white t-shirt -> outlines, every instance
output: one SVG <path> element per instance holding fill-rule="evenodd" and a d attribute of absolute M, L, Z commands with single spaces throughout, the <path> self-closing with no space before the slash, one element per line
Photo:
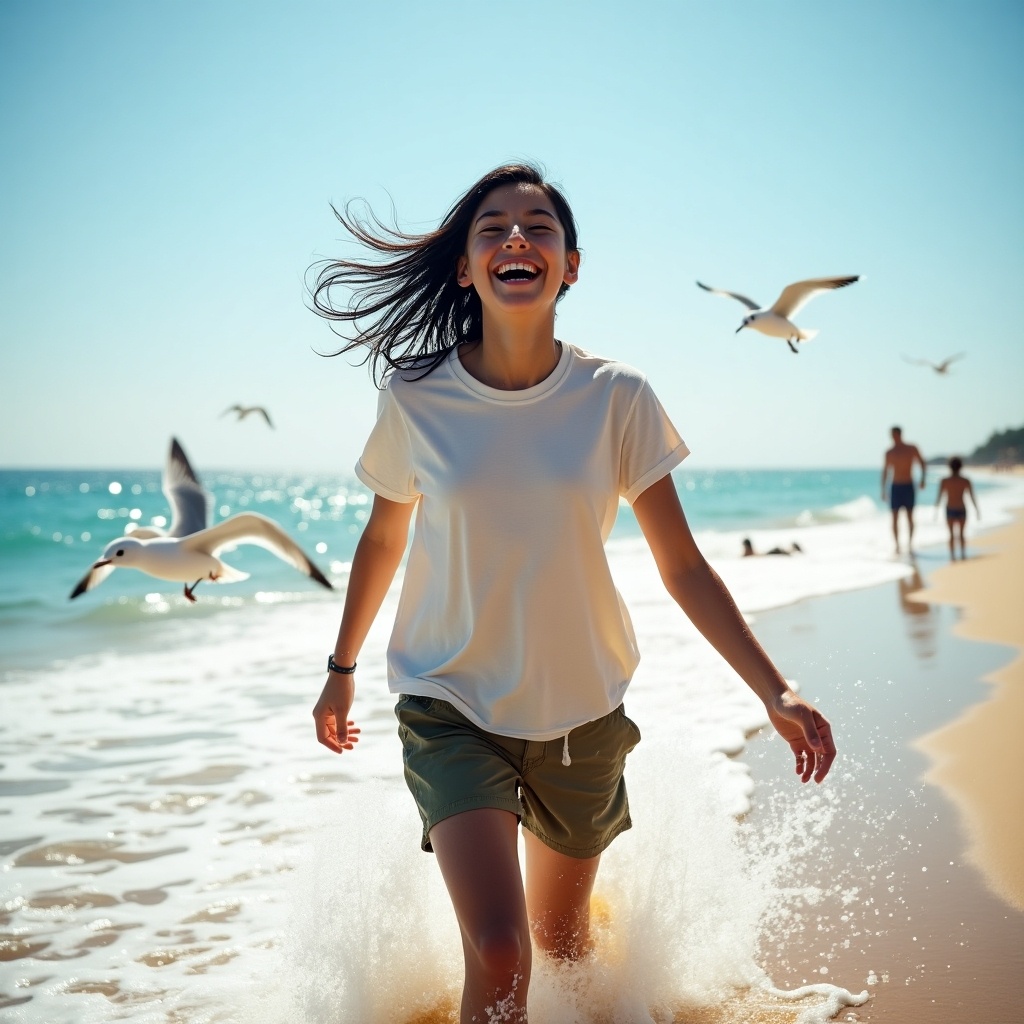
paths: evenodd
<path fill-rule="evenodd" d="M 613 583 L 604 548 L 622 495 L 629 503 L 680 463 L 689 452 L 643 375 L 631 367 L 563 343 L 559 362 L 548 378 L 528 389 L 507 392 L 482 384 L 465 370 L 455 351 L 430 375 L 414 381 L 393 373 L 379 399 L 378 418 L 355 470 L 361 481 L 379 495 L 397 502 L 419 501 L 412 544 L 388 655 L 389 690 L 449 701 L 478 726 L 492 733 L 540 741 L 553 739 L 618 707 L 640 658 L 630 617 Z"/>

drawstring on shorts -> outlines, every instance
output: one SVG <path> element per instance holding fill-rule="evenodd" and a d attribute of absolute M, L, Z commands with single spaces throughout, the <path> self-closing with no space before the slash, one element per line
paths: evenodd
<path fill-rule="evenodd" d="M 567 732 L 564 736 L 562 758 L 562 764 L 567 767 L 571 765 L 571 760 L 569 752 L 569 735 Z"/>

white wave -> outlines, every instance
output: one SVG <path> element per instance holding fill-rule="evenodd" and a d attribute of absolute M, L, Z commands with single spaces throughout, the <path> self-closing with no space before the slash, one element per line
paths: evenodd
<path fill-rule="evenodd" d="M 835 505 L 828 510 L 828 515 L 839 519 L 852 520 L 871 518 L 877 515 L 878 508 L 873 499 L 866 495 L 862 495 L 857 498 L 847 502 Z"/>

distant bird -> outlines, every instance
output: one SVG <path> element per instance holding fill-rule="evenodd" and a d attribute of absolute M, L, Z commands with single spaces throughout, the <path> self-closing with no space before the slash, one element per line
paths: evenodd
<path fill-rule="evenodd" d="M 332 585 L 291 538 L 271 519 L 253 512 L 238 513 L 208 528 L 208 495 L 190 465 L 178 441 L 173 438 L 163 477 L 163 489 L 172 509 L 170 530 L 166 531 L 153 527 L 140 527 L 127 536 L 112 541 L 70 594 L 70 600 L 97 586 L 118 567 L 134 568 L 159 579 L 185 583 L 184 596 L 194 604 L 194 588 L 204 580 L 220 583 L 238 582 L 250 576 L 222 562 L 217 555 L 240 544 L 254 544 L 265 548 L 326 588 L 333 589 Z"/>
<path fill-rule="evenodd" d="M 710 287 L 698 281 L 697 286 L 713 294 L 734 298 L 753 312 L 744 318 L 736 333 L 745 328 L 751 328 L 766 335 L 785 339 L 792 352 L 798 352 L 793 341 L 809 341 L 818 334 L 818 330 L 803 330 L 790 321 L 816 294 L 847 286 L 859 280 L 859 275 L 811 279 L 793 283 L 786 286 L 772 307 L 766 309 L 750 299 L 738 293 Z"/>
<path fill-rule="evenodd" d="M 941 375 L 948 374 L 950 364 L 955 361 L 964 357 L 966 353 L 959 353 L 948 358 L 937 364 L 926 360 L 910 358 L 904 354 L 903 357 L 908 363 L 930 367 L 937 373 Z"/>
<path fill-rule="evenodd" d="M 273 424 L 267 411 L 263 406 L 244 406 L 236 404 L 231 406 L 221 414 L 221 418 L 229 413 L 233 412 L 237 413 L 237 419 L 240 421 L 246 418 L 249 414 L 256 413 L 262 415 L 268 425 L 273 429 Z"/>

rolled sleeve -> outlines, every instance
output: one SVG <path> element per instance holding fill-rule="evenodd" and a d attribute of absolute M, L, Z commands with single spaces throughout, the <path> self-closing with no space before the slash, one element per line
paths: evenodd
<path fill-rule="evenodd" d="M 362 454 L 355 467 L 355 472 L 360 481 L 377 494 L 392 501 L 407 503 L 417 500 L 419 493 L 416 487 L 409 430 L 397 400 L 389 388 L 385 387 L 379 394 L 377 420 L 368 438 Z"/>
<path fill-rule="evenodd" d="M 629 415 L 623 440 L 620 464 L 619 493 L 631 504 L 646 489 L 681 463 L 689 453 L 688 448 L 646 379 L 636 397 Z"/>

